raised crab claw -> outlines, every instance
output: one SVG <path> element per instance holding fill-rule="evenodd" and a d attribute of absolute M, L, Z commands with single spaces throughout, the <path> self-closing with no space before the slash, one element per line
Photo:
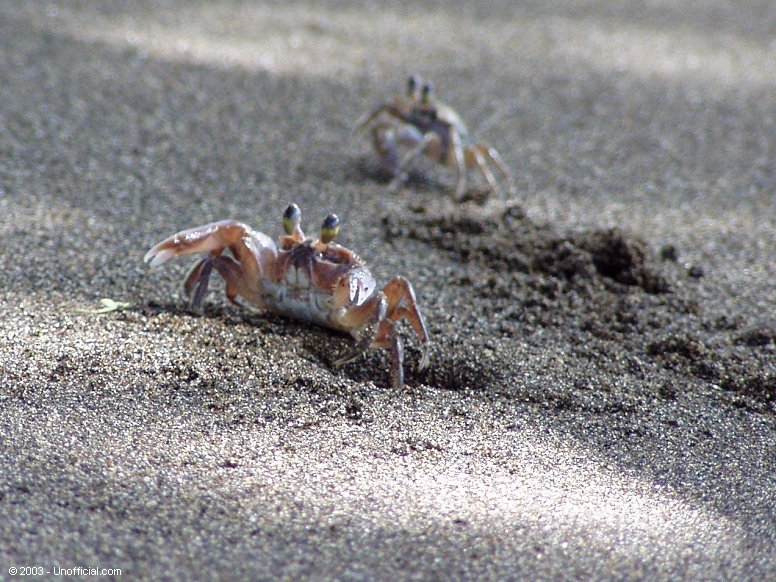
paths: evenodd
<path fill-rule="evenodd" d="M 230 302 L 243 307 L 255 306 L 283 316 L 348 333 L 357 340 L 354 349 L 335 361 L 335 367 L 353 361 L 369 349 L 386 349 L 390 351 L 393 386 L 398 389 L 403 386 L 403 346 L 395 325 L 399 319 L 407 319 L 418 337 L 422 348 L 421 369 L 428 365 L 428 333 L 410 281 L 400 276 L 393 278 L 381 290 L 377 289 L 376 280 L 360 258 L 350 250 L 333 242 L 339 230 L 339 219 L 332 213 L 324 220 L 319 238 L 306 238 L 301 228 L 301 210 L 293 203 L 285 210 L 283 221 L 285 233 L 276 244 L 270 237 L 234 220 L 225 220 L 179 232 L 162 241 L 149 250 L 143 259 L 155 268 L 180 255 L 194 253 L 208 253 L 191 268 L 184 282 L 184 289 L 194 308 L 200 309 L 207 290 L 209 278 L 215 269 L 225 281 L 226 295 Z"/>

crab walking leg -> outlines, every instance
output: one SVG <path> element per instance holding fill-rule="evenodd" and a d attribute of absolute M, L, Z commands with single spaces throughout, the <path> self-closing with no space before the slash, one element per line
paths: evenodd
<path fill-rule="evenodd" d="M 207 291 L 209 281 L 213 268 L 217 270 L 226 283 L 225 295 L 230 302 L 241 307 L 247 307 L 241 302 L 237 300 L 238 296 L 251 296 L 251 289 L 247 287 L 242 267 L 236 260 L 228 256 L 219 255 L 206 257 L 197 262 L 191 269 L 184 282 L 184 292 L 190 299 L 191 307 L 197 311 L 201 311 L 203 301 Z M 259 298 L 253 296 L 254 302 Z"/>
<path fill-rule="evenodd" d="M 404 119 L 405 113 L 393 103 L 385 103 L 375 109 L 370 113 L 364 115 L 356 121 L 355 127 L 355 131 L 359 131 L 368 126 L 383 113 L 385 113 L 397 119 Z"/>
<path fill-rule="evenodd" d="M 238 263 L 234 258 L 227 256 L 219 256 L 212 259 L 214 265 L 226 283 L 225 293 L 229 301 L 235 305 L 242 306 L 237 300 L 237 296 L 249 296 L 250 290 L 246 284 L 246 279 L 242 264 Z"/>
<path fill-rule="evenodd" d="M 220 255 L 207 257 L 196 262 L 189 272 L 183 284 L 183 291 L 190 300 L 191 308 L 197 311 L 202 311 L 202 302 L 205 298 L 211 275 L 214 267 L 226 283 L 226 298 L 232 303 L 240 307 L 246 306 L 236 299 L 238 295 L 250 296 L 251 290 L 247 288 L 241 265 L 231 257 Z"/>
<path fill-rule="evenodd" d="M 417 145 L 404 155 L 398 167 L 398 172 L 396 176 L 389 185 L 389 190 L 394 191 L 398 188 L 401 182 L 403 182 L 406 175 L 405 168 L 417 158 L 423 155 L 428 155 L 431 157 L 436 157 L 428 153 L 442 147 L 441 139 L 436 133 L 425 133 Z"/>
<path fill-rule="evenodd" d="M 475 146 L 485 157 L 493 163 L 506 183 L 508 188 L 509 194 L 515 194 L 515 187 L 510 174 L 507 170 L 504 161 L 496 149 L 484 143 L 480 143 Z"/>
<path fill-rule="evenodd" d="M 196 310 L 200 311 L 203 300 L 206 294 L 213 266 L 212 257 L 206 257 L 197 262 L 190 270 L 183 284 L 185 294 L 190 298 L 190 306 Z"/>
<path fill-rule="evenodd" d="M 395 389 L 400 390 L 404 384 L 404 372 L 403 368 L 404 354 L 402 342 L 396 331 L 394 321 L 388 318 L 387 303 L 384 293 L 380 292 L 374 295 L 370 301 L 361 306 L 352 309 L 346 316 L 346 320 L 353 325 L 359 325 L 362 334 L 353 348 L 333 363 L 335 367 L 351 362 L 361 356 L 369 349 L 386 349 L 390 351 L 392 384 Z"/>
<path fill-rule="evenodd" d="M 353 348 L 334 361 L 333 366 L 338 367 L 354 361 L 366 353 L 373 346 L 374 338 L 376 334 L 376 324 L 371 324 L 362 330 L 362 334 Z"/>
<path fill-rule="evenodd" d="M 411 125 L 392 122 L 387 122 L 373 126 L 372 134 L 373 144 L 375 150 L 380 158 L 383 168 L 393 176 L 406 180 L 406 175 L 401 172 L 399 160 L 399 146 L 410 147 L 416 147 L 424 138 L 423 133 L 417 128 Z"/>
<path fill-rule="evenodd" d="M 386 319 L 392 321 L 397 321 L 401 319 L 406 319 L 414 330 L 421 344 L 423 353 L 419 368 L 424 369 L 429 364 L 429 336 L 425 322 L 417 306 L 414 289 L 409 281 L 401 276 L 397 276 L 388 282 L 382 290 L 387 302 Z M 377 331 L 379 337 L 381 329 Z"/>
<path fill-rule="evenodd" d="M 466 193 L 467 179 L 467 167 L 464 149 L 461 142 L 461 138 L 458 132 L 452 131 L 450 138 L 450 146 L 451 150 L 448 165 L 454 165 L 457 175 L 456 197 L 460 198 Z"/>
<path fill-rule="evenodd" d="M 391 106 L 387 103 L 378 107 L 371 112 L 363 115 L 357 120 L 355 126 L 354 131 L 361 131 L 372 123 L 382 113 L 388 111 Z"/>
<path fill-rule="evenodd" d="M 372 136 L 374 148 L 380 158 L 381 164 L 384 170 L 388 171 L 393 177 L 399 174 L 398 152 L 397 141 L 395 128 L 390 124 L 381 124 L 373 129 Z"/>
<path fill-rule="evenodd" d="M 496 192 L 497 188 L 495 177 L 489 167 L 486 159 L 482 152 L 477 145 L 466 149 L 465 153 L 466 157 L 466 165 L 469 166 L 473 165 L 477 167 L 486 181 L 491 192 Z"/>
<path fill-rule="evenodd" d="M 386 349 L 390 350 L 391 358 L 391 373 L 394 389 L 401 390 L 404 384 L 404 375 L 403 364 L 404 356 L 403 345 L 401 339 L 397 333 L 394 322 L 390 319 L 385 319 L 380 322 L 377 333 L 372 343 L 372 348 Z"/>
<path fill-rule="evenodd" d="M 357 359 L 373 346 L 373 342 L 376 335 L 378 322 L 382 321 L 386 316 L 387 308 L 386 298 L 382 292 L 377 292 L 361 305 L 350 307 L 342 316 L 338 318 L 337 323 L 346 329 L 360 329 L 356 345 L 349 351 L 333 363 L 337 367 Z"/>

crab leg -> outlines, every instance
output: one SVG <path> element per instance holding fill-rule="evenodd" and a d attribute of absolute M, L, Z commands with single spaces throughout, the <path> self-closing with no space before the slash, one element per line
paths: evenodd
<path fill-rule="evenodd" d="M 394 387 L 398 390 L 402 388 L 404 383 L 403 360 L 403 346 L 400 338 L 396 332 L 394 320 L 402 315 L 398 312 L 404 308 L 397 305 L 405 295 L 398 294 L 393 306 L 394 318 L 390 318 L 388 302 L 384 292 L 377 292 L 366 302 L 360 306 L 350 308 L 341 322 L 360 330 L 356 345 L 349 351 L 333 363 L 335 367 L 351 362 L 361 356 L 369 349 L 389 349 L 391 356 L 391 373 Z M 425 332 L 425 326 L 420 318 L 421 327 Z"/>
<path fill-rule="evenodd" d="M 434 133 L 426 133 L 415 147 L 405 154 L 399 164 L 396 176 L 389 185 L 389 190 L 395 191 L 406 175 L 405 168 L 418 157 L 425 154 L 437 160 L 439 155 L 435 156 L 433 154 L 441 151 L 442 145 L 441 141 L 438 135 Z"/>
<path fill-rule="evenodd" d="M 403 387 L 404 379 L 403 362 L 404 358 L 403 345 L 395 327 L 395 322 L 388 318 L 379 320 L 379 324 L 371 323 L 362 332 L 362 336 L 353 348 L 333 363 L 337 367 L 353 361 L 364 354 L 369 349 L 389 349 L 391 358 L 391 374 L 394 388 L 399 390 Z M 383 302 L 385 297 L 380 297 Z"/>
<path fill-rule="evenodd" d="M 184 291 L 187 296 L 191 297 L 190 303 L 193 308 L 199 311 L 208 287 L 209 281 L 213 266 L 213 262 L 211 257 L 206 257 L 197 262 L 190 270 L 184 282 Z"/>
<path fill-rule="evenodd" d="M 401 390 L 404 383 L 404 376 L 403 363 L 404 357 L 403 344 L 396 330 L 394 322 L 389 319 L 385 319 L 380 322 L 377 333 L 371 345 L 374 348 L 390 349 L 391 361 L 391 373 L 394 389 Z"/>
<path fill-rule="evenodd" d="M 389 124 L 382 124 L 372 129 L 373 146 L 380 158 L 383 169 L 387 171 L 393 176 L 398 175 L 399 171 L 396 130 Z"/>
<path fill-rule="evenodd" d="M 389 108 L 389 104 L 383 104 L 372 111 L 361 116 L 356 122 L 355 126 L 354 131 L 360 131 L 372 123 L 381 113 L 385 111 Z"/>
<path fill-rule="evenodd" d="M 350 350 L 334 361 L 333 366 L 338 367 L 351 362 L 362 356 L 370 347 L 374 347 L 374 338 L 376 334 L 376 324 L 372 324 L 362 331 L 362 335 L 357 341 L 355 346 Z"/>
<path fill-rule="evenodd" d="M 473 147 L 482 154 L 482 155 L 493 163 L 506 183 L 510 194 L 515 194 L 515 187 L 510 174 L 507 170 L 505 163 L 496 149 L 484 143 L 480 143 Z"/>
<path fill-rule="evenodd" d="M 464 149 L 462 145 L 460 135 L 454 131 L 451 134 L 451 139 L 450 148 L 451 146 L 450 159 L 448 164 L 452 163 L 456 170 L 457 176 L 456 197 L 461 198 L 465 193 L 467 180 L 466 165 L 466 159 Z"/>
<path fill-rule="evenodd" d="M 355 131 L 359 131 L 371 124 L 380 114 L 385 113 L 399 120 L 404 120 L 406 116 L 399 107 L 392 103 L 386 103 L 374 109 L 371 113 L 364 115 L 356 121 Z"/>
<path fill-rule="evenodd" d="M 466 165 L 468 166 L 475 165 L 481 173 L 486 181 L 491 192 L 496 192 L 497 186 L 493 173 L 489 167 L 480 146 L 473 146 L 465 150 L 466 158 Z"/>
<path fill-rule="evenodd" d="M 417 306 L 415 292 L 410 282 L 402 276 L 397 276 L 388 282 L 382 290 L 387 300 L 386 320 L 393 322 L 405 318 L 413 328 L 422 346 L 423 353 L 419 368 L 423 369 L 429 364 L 429 354 L 428 350 L 429 336 L 425 322 Z M 380 338 L 382 330 L 378 330 L 378 337 L 375 342 Z"/>
<path fill-rule="evenodd" d="M 342 317 L 337 322 L 343 329 L 360 330 L 357 336 L 357 343 L 351 350 L 337 360 L 334 365 L 339 366 L 352 361 L 360 356 L 371 347 L 375 347 L 373 343 L 376 336 L 378 323 L 385 318 L 387 310 L 386 298 L 382 292 L 377 292 L 361 305 L 350 307 Z"/>
<path fill-rule="evenodd" d="M 217 270 L 226 283 L 225 293 L 230 302 L 241 307 L 246 306 L 237 299 L 238 295 L 245 296 L 250 296 L 251 290 L 247 286 L 242 267 L 236 260 L 228 256 L 221 255 L 219 256 L 209 256 L 198 261 L 190 271 L 184 282 L 184 292 L 191 298 L 190 303 L 195 310 L 200 311 L 207 291 L 209 279 L 212 273 L 213 267 Z M 254 301 L 258 301 L 259 297 L 253 294 Z"/>

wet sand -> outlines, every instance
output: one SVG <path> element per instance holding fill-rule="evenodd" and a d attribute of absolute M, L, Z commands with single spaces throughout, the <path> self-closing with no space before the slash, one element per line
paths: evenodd
<path fill-rule="evenodd" d="M 355 3 L 117 2 L 26 3 L 0 2 L 0 265 L 0 581 L 21 566 L 118 568 L 128 579 L 660 579 L 761 580 L 776 577 L 776 236 L 775 13 L 767 1 L 647 8 L 636 2 L 491 4 L 475 9 L 425 1 L 367 8 Z M 215 283 L 201 315 L 189 311 L 179 285 L 192 260 L 184 258 L 153 272 L 141 261 L 146 249 L 179 229 L 232 217 L 276 237 L 286 204 L 298 203 L 311 232 L 330 211 L 341 216 L 340 242 L 358 252 L 382 283 L 398 273 L 413 281 L 432 336 L 431 366 L 419 371 L 420 346 L 404 325 L 406 388 L 391 390 L 388 357 L 376 352 L 338 370 L 332 363 L 353 344 L 347 336 L 229 305 Z M 456 107 L 477 137 L 499 148 L 516 182 L 517 194 L 496 193 L 483 205 L 453 203 L 454 173 L 421 161 L 404 189 L 390 193 L 366 137 L 352 132 L 357 116 L 398 92 L 413 71 L 433 80 L 439 96 Z M 101 297 L 128 304 L 122 310 L 93 316 Z"/>

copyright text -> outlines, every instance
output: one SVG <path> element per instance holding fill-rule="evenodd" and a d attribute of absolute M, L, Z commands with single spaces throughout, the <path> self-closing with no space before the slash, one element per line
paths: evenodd
<path fill-rule="evenodd" d="M 58 566 L 49 567 L 37 566 L 13 566 L 8 568 L 8 574 L 11 576 L 28 577 L 48 575 L 61 576 L 110 576 L 117 577 L 122 575 L 121 569 L 113 568 L 109 568 L 87 567 L 81 566 L 66 568 Z"/>

